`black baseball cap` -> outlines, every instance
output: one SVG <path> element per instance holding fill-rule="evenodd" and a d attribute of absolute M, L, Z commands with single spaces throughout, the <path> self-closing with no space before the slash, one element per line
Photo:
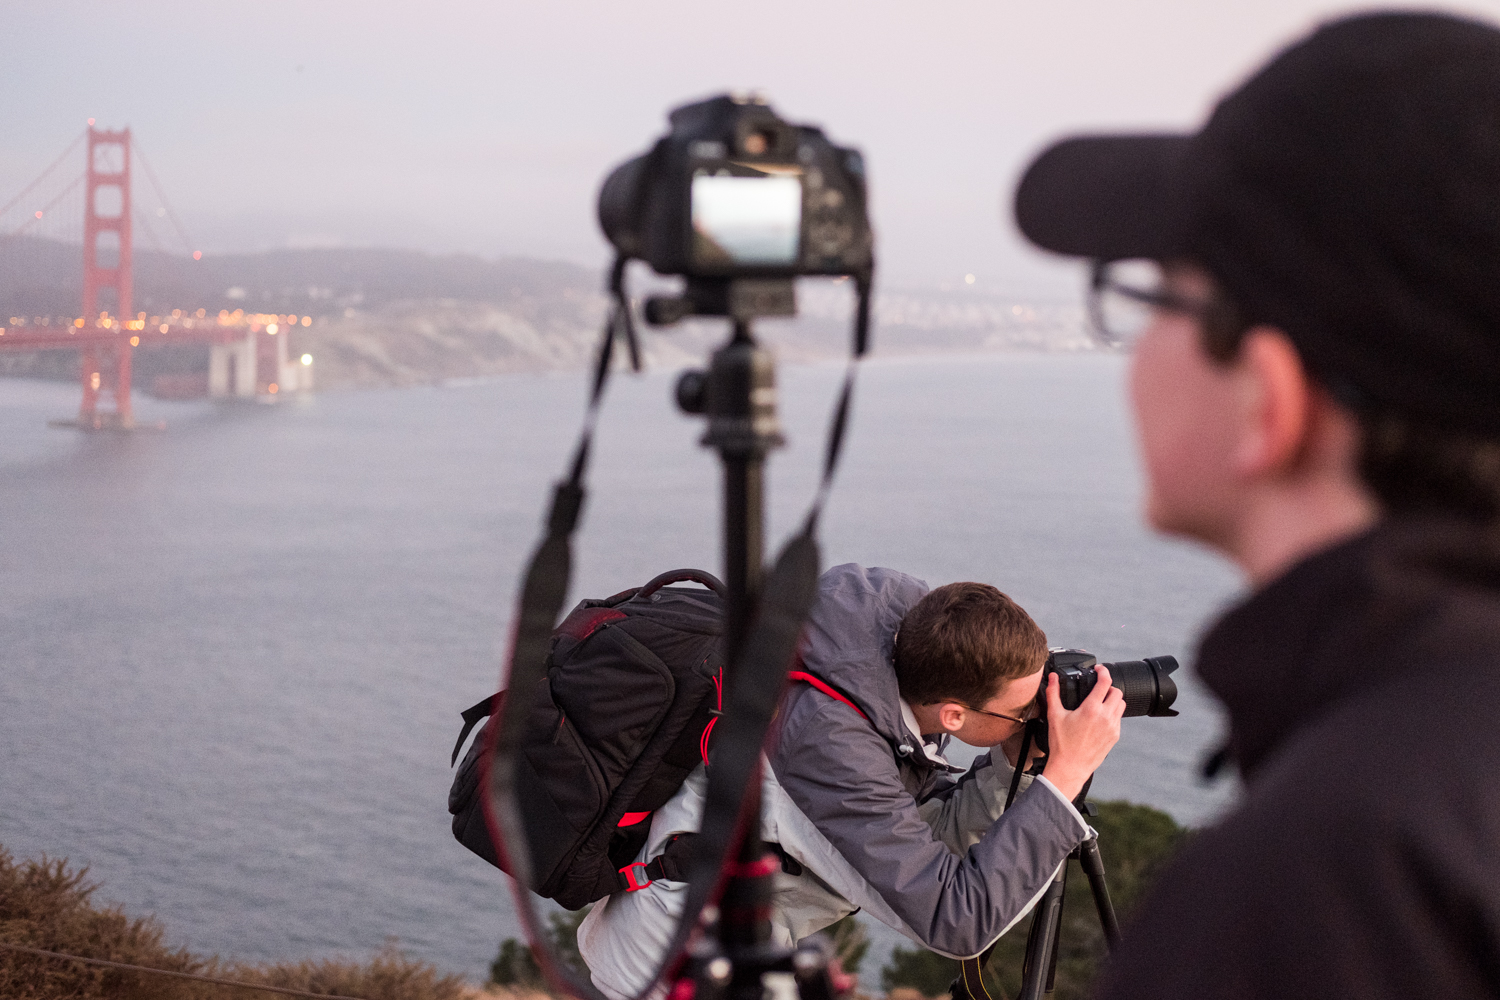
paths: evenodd
<path fill-rule="evenodd" d="M 1221 102 L 1197 134 L 1084 135 L 1061 140 L 1040 154 L 1024 174 L 1015 196 L 1016 223 L 1033 244 L 1058 253 L 1104 260 L 1139 258 L 1192 260 L 1209 270 L 1246 317 L 1285 329 L 1312 373 L 1360 407 L 1486 435 L 1500 435 L 1500 31 L 1490 24 L 1437 13 L 1376 13 L 1349 17 L 1325 25 L 1284 51 Z"/>

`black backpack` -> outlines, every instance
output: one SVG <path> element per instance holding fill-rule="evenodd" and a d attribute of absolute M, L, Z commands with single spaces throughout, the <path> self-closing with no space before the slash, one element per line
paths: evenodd
<path fill-rule="evenodd" d="M 573 910 L 617 891 L 641 889 L 659 877 L 680 879 L 690 838 L 682 838 L 648 864 L 632 863 L 649 834 L 651 814 L 670 799 L 699 762 L 707 763 L 710 736 L 722 704 L 723 585 L 707 572 L 687 569 L 663 573 L 644 586 L 601 600 L 583 600 L 553 632 L 547 663 L 548 684 L 541 686 L 526 719 L 518 763 L 517 802 L 526 827 L 534 872 L 533 890 Z M 454 836 L 472 851 L 509 873 L 490 837 L 482 803 L 482 763 L 488 743 L 485 724 L 456 774 L 448 799 Z M 504 691 L 466 710 L 453 760 L 478 720 L 498 713 Z M 684 580 L 702 583 L 710 590 L 666 586 Z"/>

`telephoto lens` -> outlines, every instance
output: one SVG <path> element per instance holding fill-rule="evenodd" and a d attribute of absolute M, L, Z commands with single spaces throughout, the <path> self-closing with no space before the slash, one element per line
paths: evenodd
<path fill-rule="evenodd" d="M 1121 661 L 1102 664 L 1108 669 L 1112 685 L 1123 692 L 1126 703 L 1125 716 L 1175 717 L 1179 714 L 1171 707 L 1177 695 L 1177 688 L 1170 675 L 1178 669 L 1178 663 L 1173 656 L 1155 656 L 1137 660 Z M 1048 674 L 1055 673 L 1059 676 L 1061 700 L 1064 708 L 1074 710 L 1087 697 L 1096 683 L 1098 662 L 1092 654 L 1079 649 L 1051 649 L 1043 676 L 1044 692 Z"/>

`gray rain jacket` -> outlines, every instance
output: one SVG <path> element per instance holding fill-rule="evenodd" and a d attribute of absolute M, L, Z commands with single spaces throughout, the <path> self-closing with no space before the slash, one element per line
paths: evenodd
<path fill-rule="evenodd" d="M 1001 815 L 1012 771 L 1002 754 L 982 755 L 958 781 L 941 754 L 948 740 L 924 741 L 898 691 L 892 660 L 896 631 L 905 615 L 929 589 L 921 581 L 896 571 L 845 564 L 825 572 L 805 631 L 801 670 L 821 684 L 794 680 L 784 696 L 771 737 L 763 788 L 762 836 L 801 866 L 800 874 L 777 874 L 774 922 L 779 940 L 788 945 L 859 908 L 923 946 L 954 958 L 977 956 L 1028 911 L 1072 849 L 1091 832 L 1077 810 L 1044 778 L 1026 778 L 1012 808 Z M 596 905 L 578 932 L 580 950 L 599 989 L 622 1000 L 644 989 L 680 912 L 683 884 L 662 880 L 641 891 L 617 894 Z M 653 819 L 651 835 L 638 860 L 655 858 L 673 834 L 697 830 L 706 780 L 701 768 Z"/>

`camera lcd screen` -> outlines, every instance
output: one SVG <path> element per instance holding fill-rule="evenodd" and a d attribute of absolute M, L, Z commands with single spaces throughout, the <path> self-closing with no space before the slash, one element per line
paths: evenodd
<path fill-rule="evenodd" d="M 694 234 L 694 254 L 699 265 L 729 265 L 790 266 L 798 260 L 802 199 L 802 185 L 799 176 L 714 176 L 705 174 L 693 177 L 691 191 L 691 215 Z"/>

